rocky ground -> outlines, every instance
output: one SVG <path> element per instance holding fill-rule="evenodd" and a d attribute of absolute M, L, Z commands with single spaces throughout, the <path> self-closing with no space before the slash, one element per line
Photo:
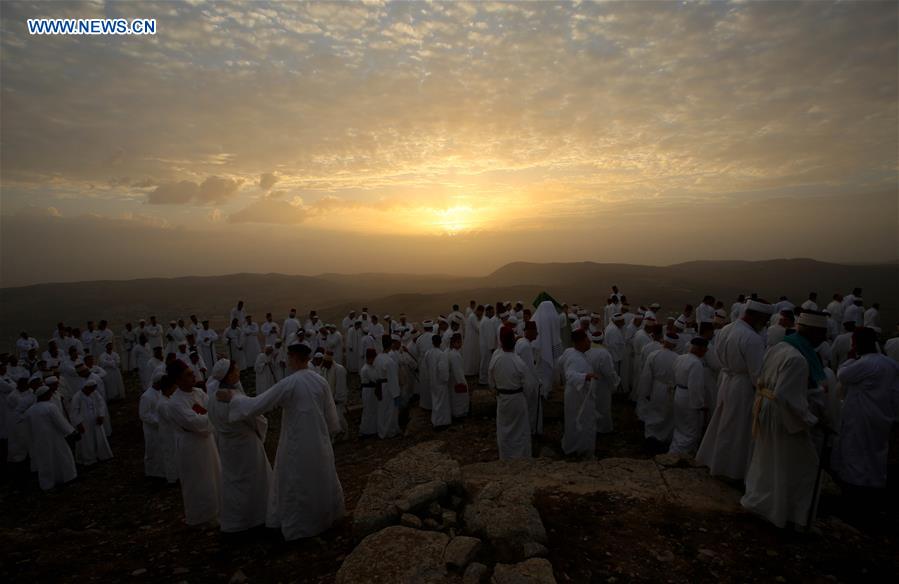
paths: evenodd
<path fill-rule="evenodd" d="M 0 492 L 0 577 L 3 581 L 254 582 L 456 581 L 535 582 L 810 582 L 893 581 L 899 570 L 899 514 L 895 487 L 890 491 L 891 509 L 870 519 L 857 516 L 830 482 L 822 499 L 816 533 L 802 534 L 779 530 L 738 509 L 739 491 L 687 463 L 660 457 L 645 443 L 627 401 L 614 401 L 616 434 L 599 439 L 596 462 L 564 461 L 557 454 L 561 428 L 559 401 L 549 404 L 546 437 L 533 449 L 541 458 L 529 463 L 498 463 L 492 405 L 487 392 L 476 393 L 474 415 L 444 432 L 433 431 L 420 411 L 412 411 L 404 437 L 384 441 L 353 438 L 334 447 L 346 499 L 348 518 L 320 537 L 285 544 L 278 533 L 262 528 L 237 536 L 224 536 L 213 526 L 192 529 L 183 524 L 180 490 L 142 477 L 142 431 L 137 415 L 137 391 L 131 379 L 127 400 L 111 405 L 114 460 L 82 470 L 76 483 L 42 494 L 34 478 L 5 467 Z M 267 446 L 272 456 L 276 447 L 280 414 L 272 414 Z M 351 407 L 350 422 L 358 425 L 359 411 Z"/>

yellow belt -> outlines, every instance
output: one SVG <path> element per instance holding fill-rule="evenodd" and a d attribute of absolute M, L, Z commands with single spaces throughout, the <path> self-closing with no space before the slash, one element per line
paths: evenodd
<path fill-rule="evenodd" d="M 762 398 L 768 399 L 774 401 L 776 401 L 775 393 L 771 390 L 766 388 L 758 388 L 753 408 L 752 434 L 753 438 L 757 437 L 759 430 L 759 416 L 763 401 Z"/>

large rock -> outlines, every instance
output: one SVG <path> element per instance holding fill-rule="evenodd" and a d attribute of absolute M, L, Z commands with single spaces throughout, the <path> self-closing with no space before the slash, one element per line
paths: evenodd
<path fill-rule="evenodd" d="M 513 475 L 504 480 L 489 483 L 478 490 L 464 512 L 464 523 L 468 531 L 489 541 L 498 561 L 513 562 L 524 558 L 532 543 L 545 544 L 547 540 L 545 529 L 538 512 L 533 505 L 534 487 L 526 483 L 522 484 Z"/>
<path fill-rule="evenodd" d="M 425 507 L 433 501 L 447 496 L 449 492 L 461 489 L 461 476 L 459 464 L 442 451 L 446 445 L 441 441 L 431 441 L 421 443 L 402 452 L 371 474 L 354 512 L 353 521 L 354 536 L 363 537 L 385 527 L 398 523 L 401 515 Z"/>
<path fill-rule="evenodd" d="M 507 564 L 497 564 L 494 569 L 492 581 L 495 584 L 557 584 L 553 574 L 552 566 L 548 560 L 540 558 L 533 558 L 523 562 L 511 565 Z"/>
<path fill-rule="evenodd" d="M 362 582 L 373 584 L 418 584 L 446 582 L 448 575 L 444 559 L 444 551 L 449 540 L 448 536 L 439 532 L 417 530 L 399 526 L 391 526 L 366 537 L 343 562 L 336 576 L 336 584 L 355 584 Z"/>
<path fill-rule="evenodd" d="M 481 541 L 476 538 L 464 536 L 459 536 L 451 539 L 444 552 L 444 557 L 445 561 L 448 566 L 457 570 L 463 570 L 473 561 L 481 547 Z"/>

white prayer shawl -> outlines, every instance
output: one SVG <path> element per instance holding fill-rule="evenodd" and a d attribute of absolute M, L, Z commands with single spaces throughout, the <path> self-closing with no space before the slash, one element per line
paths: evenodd
<path fill-rule="evenodd" d="M 206 409 L 208 402 L 206 393 L 195 387 L 190 393 L 177 388 L 172 395 L 168 408 L 168 414 L 174 426 L 175 446 L 175 453 L 185 511 L 185 520 L 188 525 L 198 525 L 218 519 L 221 502 L 221 465 L 212 426 L 207 414 L 199 414 L 192 407 L 197 404 Z"/>
<path fill-rule="evenodd" d="M 490 362 L 494 351 L 496 347 L 496 329 L 497 321 L 496 317 L 488 317 L 484 316 L 479 323 L 479 330 L 478 334 L 480 362 L 478 375 L 480 384 L 485 385 L 488 383 L 488 371 Z"/>
<path fill-rule="evenodd" d="M 76 444 L 75 455 L 79 464 L 90 465 L 112 458 L 112 454 L 102 422 L 98 423 L 100 416 L 105 419 L 109 417 L 105 402 L 99 392 L 95 390 L 88 396 L 82 391 L 77 392 L 71 401 L 70 418 L 73 426 L 83 428 L 81 439 Z"/>
<path fill-rule="evenodd" d="M 41 401 L 31 406 L 26 413 L 26 424 L 30 427 L 33 438 L 31 453 L 36 468 L 41 489 L 48 490 L 58 485 L 66 483 L 76 478 L 77 474 L 74 458 L 65 437 L 75 431 L 56 406 L 49 401 Z"/>
<path fill-rule="evenodd" d="M 222 335 L 225 340 L 226 348 L 226 358 L 236 362 L 239 370 L 247 369 L 244 349 L 245 335 L 241 327 L 234 328 L 228 327 Z"/>
<path fill-rule="evenodd" d="M 531 439 L 527 405 L 524 393 L 506 394 L 498 393 L 496 419 L 498 451 L 500 460 L 506 460 L 531 457 Z M 512 352 L 498 350 L 492 355 L 488 368 L 488 384 L 491 389 L 500 390 L 515 390 L 526 389 L 527 384 L 533 384 L 535 380 L 529 380 L 525 365 L 519 357 Z"/>
<path fill-rule="evenodd" d="M 553 372 L 556 362 L 562 351 L 561 331 L 559 325 L 559 316 L 553 303 L 547 300 L 542 302 L 537 308 L 532 318 L 536 325 L 538 333 L 535 352 L 537 376 L 540 384 L 540 393 L 545 398 L 551 393 L 552 387 Z"/>
<path fill-rule="evenodd" d="M 752 412 L 755 395 L 755 383 L 760 374 L 764 354 L 763 339 L 749 324 L 741 319 L 722 328 L 717 334 L 715 349 L 722 366 L 719 384 L 717 406 L 698 450 L 696 460 L 710 469 L 712 475 L 722 475 L 737 481 L 745 478 L 752 450 Z"/>
<path fill-rule="evenodd" d="M 29 455 L 31 439 L 30 432 L 30 427 L 26 417 L 26 412 L 35 402 L 34 392 L 30 388 L 22 392 L 17 389 L 8 396 L 7 401 L 9 420 L 8 451 L 7 460 L 11 462 L 20 462 L 25 460 Z"/>
<path fill-rule="evenodd" d="M 899 337 L 895 337 L 886 341 L 884 345 L 884 353 L 896 362 L 899 363 Z"/>
<path fill-rule="evenodd" d="M 216 360 L 215 347 L 215 343 L 219 337 L 218 333 L 211 329 L 202 329 L 197 335 L 197 346 L 198 344 L 200 349 L 198 352 L 206 365 L 215 365 Z"/>
<path fill-rule="evenodd" d="M 831 364 L 834 369 L 838 370 L 844 362 L 848 359 L 848 355 L 851 349 L 853 333 L 851 332 L 846 332 L 837 336 L 834 340 L 831 346 Z"/>
<path fill-rule="evenodd" d="M 536 361 L 537 357 L 536 352 L 537 349 L 532 342 L 525 338 L 516 340 L 515 353 L 523 362 L 528 376 L 533 382 L 526 385 L 525 397 L 527 405 L 529 422 L 532 434 L 539 434 L 543 432 L 543 425 L 542 404 L 540 401 L 540 383 L 538 375 Z"/>
<path fill-rule="evenodd" d="M 891 426 L 899 414 L 899 364 L 884 355 L 876 354 L 866 354 L 857 359 L 849 359 L 838 369 L 838 377 L 843 386 L 845 394 L 841 416 L 840 435 L 834 449 L 834 466 L 842 480 L 855 486 L 885 488 L 887 484 L 887 468 Z"/>
<path fill-rule="evenodd" d="M 445 351 L 437 348 L 432 348 L 428 360 L 431 401 L 431 422 L 434 427 L 449 425 L 452 420 L 452 407 L 449 384 L 449 362 Z"/>
<path fill-rule="evenodd" d="M 105 352 L 101 353 L 98 360 L 98 365 L 105 370 L 106 374 L 104 381 L 107 400 L 122 399 L 125 397 L 125 390 L 124 383 L 120 369 L 121 361 L 118 353 L 114 352 L 109 353 Z"/>
<path fill-rule="evenodd" d="M 674 380 L 675 384 L 674 405 L 674 427 L 672 441 L 668 453 L 683 454 L 692 454 L 698 446 L 701 436 L 703 418 L 702 411 L 706 403 L 706 383 L 703 362 L 700 358 L 690 352 L 678 357 L 674 363 Z"/>
<path fill-rule="evenodd" d="M 449 373 L 449 380 L 448 385 L 451 397 L 452 411 L 452 417 L 457 418 L 468 415 L 470 404 L 470 399 L 468 385 L 465 377 L 464 360 L 462 352 L 456 349 L 450 349 L 447 354 Z"/>
<path fill-rule="evenodd" d="M 360 435 L 365 436 L 369 436 L 377 434 L 378 430 L 378 402 L 375 392 L 375 388 L 379 379 L 377 369 L 371 364 L 365 363 L 360 370 L 362 413 L 360 424 Z"/>
<path fill-rule="evenodd" d="M 595 387 L 592 382 L 586 382 L 586 375 L 592 372 L 592 368 L 581 351 L 575 351 L 568 354 L 565 360 L 562 374 L 565 380 L 564 401 L 564 432 L 561 442 L 562 450 L 567 454 L 578 454 L 592 456 L 595 450 L 596 432 L 596 422 Z"/>
<path fill-rule="evenodd" d="M 145 476 L 165 478 L 165 463 L 160 443 L 159 430 L 159 419 L 157 408 L 161 394 L 157 389 L 150 387 L 141 394 L 139 405 L 139 415 L 142 425 L 145 444 L 144 465 Z"/>
<path fill-rule="evenodd" d="M 337 475 L 330 435 L 339 431 L 339 420 L 327 382 L 319 375 L 307 369 L 297 371 L 276 384 L 261 396 L 251 397 L 235 395 L 231 403 L 229 419 L 233 421 L 257 415 L 279 407 L 283 408 L 280 434 L 269 498 L 272 506 L 270 527 L 280 526 L 283 536 L 287 541 L 319 535 L 344 515 L 344 495 Z"/>
<path fill-rule="evenodd" d="M 667 442 L 671 440 L 674 427 L 674 412 L 673 408 L 674 386 L 674 364 L 678 356 L 675 352 L 664 347 L 649 355 L 644 363 L 639 385 L 638 399 L 645 402 L 642 411 L 646 438 L 653 438 L 662 442 Z"/>
<path fill-rule="evenodd" d="M 400 397 L 399 374 L 397 362 L 385 352 L 375 358 L 373 364 L 381 381 L 382 395 L 378 405 L 378 434 L 381 439 L 391 438 L 400 434 L 398 419 L 399 408 L 398 399 Z"/>
<path fill-rule="evenodd" d="M 159 446 L 163 462 L 164 474 L 166 479 L 169 484 L 174 484 L 178 479 L 178 463 L 175 436 L 175 425 L 171 415 L 172 398 L 166 396 L 160 392 L 157 404 L 157 415 L 159 422 Z"/>
<path fill-rule="evenodd" d="M 609 433 L 613 431 L 613 422 L 611 408 L 612 395 L 620 383 L 620 379 L 615 369 L 615 365 L 611 355 L 607 349 L 601 345 L 595 344 L 583 354 L 592 370 L 599 378 L 592 381 L 596 420 L 595 431 L 599 433 Z"/>
<path fill-rule="evenodd" d="M 243 326 L 244 338 L 244 356 L 247 367 L 256 362 L 256 358 L 261 351 L 259 339 L 259 325 L 256 323 L 248 323 Z"/>
<path fill-rule="evenodd" d="M 478 318 L 476 312 L 471 312 L 466 318 L 464 331 L 462 352 L 465 376 L 473 376 L 478 374 L 480 365 L 480 343 L 479 336 L 480 330 Z"/>
<path fill-rule="evenodd" d="M 276 377 L 273 362 L 274 352 L 270 355 L 262 352 L 258 354 L 254 364 L 254 369 L 256 376 L 256 386 L 255 392 L 258 396 L 263 393 L 276 383 Z"/>
<path fill-rule="evenodd" d="M 818 456 L 808 430 L 817 423 L 817 418 L 810 412 L 807 398 L 808 390 L 809 367 L 801 353 L 789 343 L 779 343 L 766 351 L 760 375 L 757 414 L 758 433 L 755 437 L 751 460 L 746 476 L 746 492 L 741 501 L 742 506 L 765 517 L 778 527 L 784 527 L 788 521 L 803 527 L 806 523 L 813 498 L 818 464 Z M 763 397 L 763 391 L 774 397 Z"/>
<path fill-rule="evenodd" d="M 346 346 L 345 365 L 349 373 L 358 373 L 365 356 L 360 353 L 361 349 L 361 340 L 363 335 L 362 330 L 352 327 L 347 330 L 346 337 Z"/>
<path fill-rule="evenodd" d="M 268 423 L 263 414 L 235 421 L 229 421 L 230 405 L 213 398 L 208 401 L 209 412 L 208 417 L 216 432 L 216 440 L 221 460 L 221 507 L 219 519 L 222 532 L 238 532 L 265 524 L 269 510 L 268 500 L 272 470 L 264 448 L 264 444 Z M 245 395 L 239 386 L 232 389 L 236 394 Z"/>

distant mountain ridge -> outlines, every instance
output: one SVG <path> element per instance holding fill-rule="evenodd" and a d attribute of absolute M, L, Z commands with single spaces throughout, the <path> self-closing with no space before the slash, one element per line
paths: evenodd
<path fill-rule="evenodd" d="M 880 300 L 883 326 L 892 330 L 899 312 L 899 264 L 843 265 L 804 259 L 778 259 L 762 261 L 694 261 L 668 266 L 654 266 L 589 262 L 555 263 L 512 262 L 483 277 L 459 277 L 442 274 L 387 274 L 381 273 L 300 275 L 239 273 L 219 276 L 198 276 L 42 284 L 0 289 L 0 340 L 9 340 L 25 329 L 43 342 L 59 320 L 81 327 L 87 319 L 107 318 L 118 333 L 125 321 L 155 314 L 162 323 L 194 313 L 221 328 L 237 299 L 245 299 L 249 311 L 260 323 L 269 310 L 280 323 L 292 306 L 304 314 L 314 308 L 327 320 L 339 320 L 350 309 L 365 306 L 377 314 L 406 312 L 413 321 L 450 311 L 453 302 L 465 306 L 471 298 L 483 303 L 518 299 L 528 303 L 543 289 L 562 301 L 600 308 L 613 284 L 617 284 L 634 306 L 657 301 L 663 303 L 665 313 L 679 311 L 686 302 L 697 303 L 705 293 L 721 298 L 728 307 L 739 293 L 757 292 L 771 301 L 784 294 L 798 304 L 804 300 L 811 289 L 819 292 L 819 304 L 825 307 L 834 291 L 848 292 L 855 286 L 862 286 L 867 304 Z"/>

